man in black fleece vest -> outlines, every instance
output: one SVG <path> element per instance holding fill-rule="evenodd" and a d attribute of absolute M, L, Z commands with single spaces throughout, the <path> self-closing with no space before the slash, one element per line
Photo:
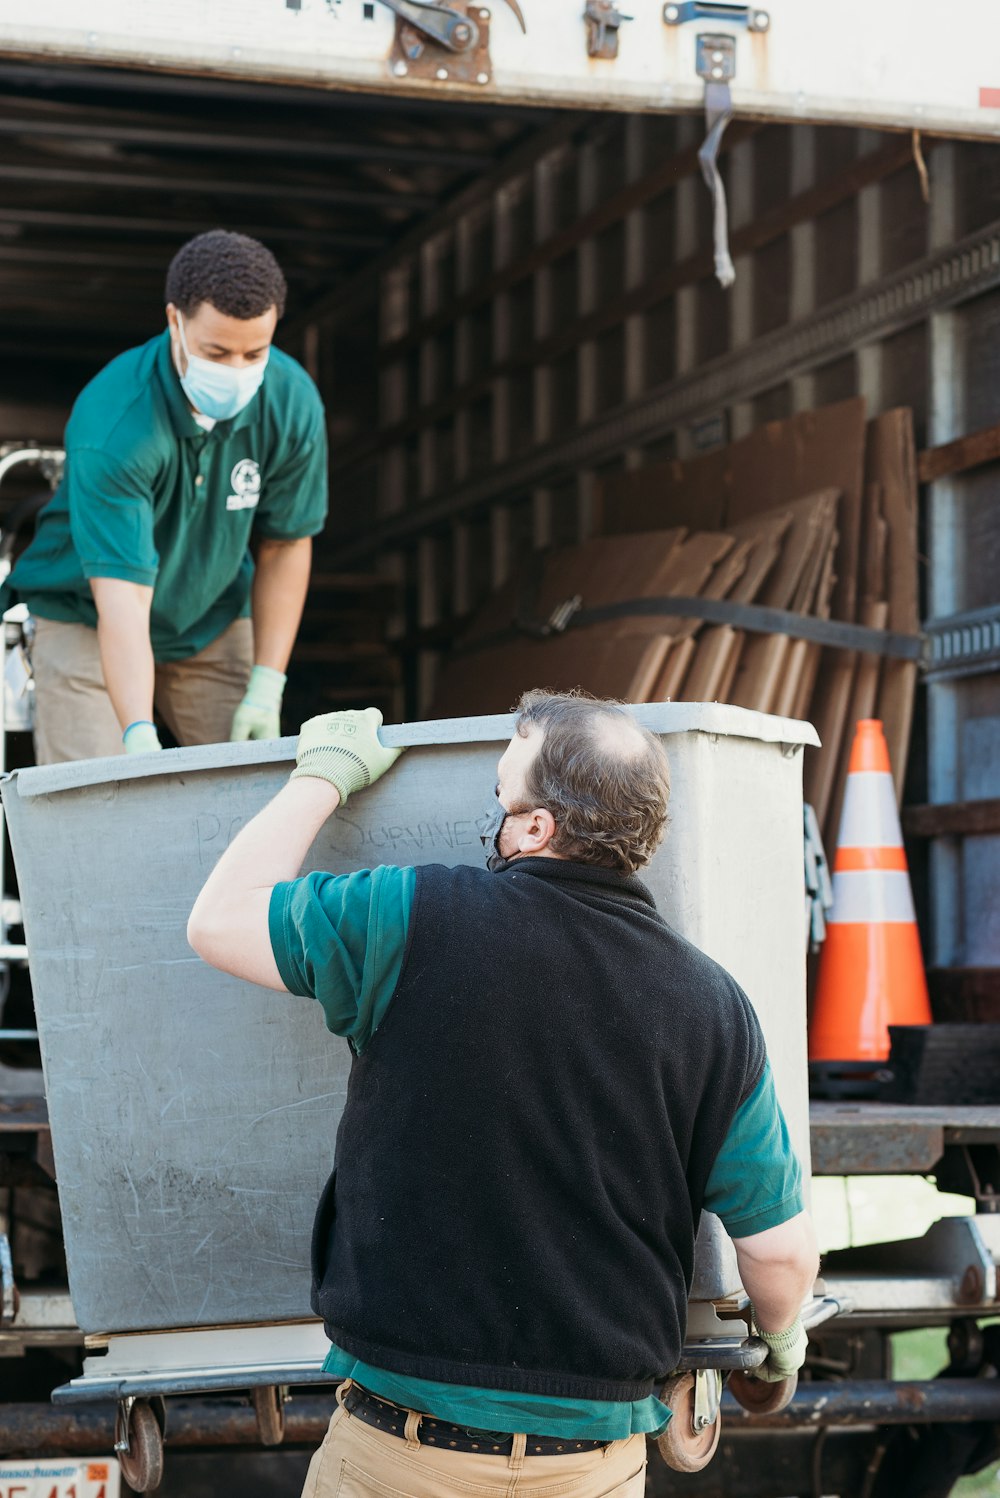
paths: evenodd
<path fill-rule="evenodd" d="M 291 783 L 222 856 L 191 916 L 189 939 L 205 960 L 249 980 L 317 998 L 333 1031 L 348 1037 L 356 1054 L 330 1180 L 317 1213 L 313 1241 L 313 1301 L 333 1344 L 325 1368 L 340 1383 L 339 1406 L 305 1484 L 308 1498 L 397 1492 L 415 1496 L 559 1492 L 573 1498 L 643 1494 L 646 1440 L 671 1418 L 654 1391 L 681 1356 L 699 1213 L 716 1210 L 731 1233 L 757 1327 L 770 1347 L 764 1377 L 786 1378 L 806 1356 L 799 1311 L 817 1272 L 815 1244 L 756 1016 L 734 979 L 665 924 L 636 872 L 650 860 L 666 829 L 670 777 L 661 743 L 618 704 L 533 692 L 523 700 L 515 735 L 500 761 L 487 870 L 438 866 L 295 877 L 322 821 L 396 759 L 377 739 L 378 713 L 330 714 L 304 725 Z"/>

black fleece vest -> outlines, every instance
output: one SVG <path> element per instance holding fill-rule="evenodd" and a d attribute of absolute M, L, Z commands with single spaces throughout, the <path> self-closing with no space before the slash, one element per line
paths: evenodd
<path fill-rule="evenodd" d="M 579 864 L 533 857 L 499 872 L 431 866 L 418 869 L 407 952 L 398 986 L 385 1018 L 364 1054 L 355 1058 L 331 1176 L 317 1214 L 313 1241 L 314 1305 L 333 1343 L 362 1360 L 390 1371 L 445 1382 L 555 1396 L 614 1401 L 642 1399 L 679 1361 L 697 1226 L 708 1176 L 738 1107 L 758 1082 L 766 1057 L 759 1025 L 747 998 L 727 972 L 669 929 L 641 882 Z"/>

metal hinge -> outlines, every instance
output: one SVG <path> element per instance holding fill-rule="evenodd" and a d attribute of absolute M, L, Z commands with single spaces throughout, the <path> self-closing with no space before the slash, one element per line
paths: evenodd
<path fill-rule="evenodd" d="M 381 0 L 396 14 L 396 30 L 389 62 L 393 76 L 469 83 L 488 84 L 492 79 L 492 66 L 489 49 L 490 8 L 476 3 L 461 5 L 432 4 L 429 0 Z M 525 32 L 526 23 L 518 0 L 505 0 Z"/>
<path fill-rule="evenodd" d="M 696 38 L 696 71 L 699 77 L 707 83 L 727 83 L 736 77 L 736 47 L 734 38 L 728 35 L 702 33 Z"/>
<path fill-rule="evenodd" d="M 447 6 L 428 3 L 424 0 L 382 0 L 408 27 L 415 30 L 421 42 L 431 41 L 454 53 L 464 53 L 474 49 L 479 39 L 479 29 L 474 19 L 460 11 Z"/>
<path fill-rule="evenodd" d="M 584 13 L 587 30 L 587 52 L 589 57 L 607 60 L 617 59 L 619 48 L 618 31 L 622 24 L 634 18 L 619 11 L 613 0 L 588 0 Z"/>

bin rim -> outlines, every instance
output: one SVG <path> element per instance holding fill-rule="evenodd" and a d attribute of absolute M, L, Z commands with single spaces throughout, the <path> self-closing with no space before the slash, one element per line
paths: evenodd
<path fill-rule="evenodd" d="M 153 777 L 289 763 L 295 759 L 297 735 L 274 740 L 204 745 L 143 755 L 106 757 L 14 770 L 0 778 L 0 796 L 12 785 L 22 799 Z M 625 704 L 639 724 L 663 736 L 693 732 L 716 736 L 741 737 L 790 747 L 819 746 L 821 740 L 811 723 L 728 705 L 722 703 L 682 703 Z M 379 732 L 388 747 L 414 747 L 508 741 L 514 731 L 515 713 L 387 724 Z"/>

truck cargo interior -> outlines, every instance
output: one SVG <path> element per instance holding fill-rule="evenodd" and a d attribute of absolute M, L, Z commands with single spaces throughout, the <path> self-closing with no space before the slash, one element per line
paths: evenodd
<path fill-rule="evenodd" d="M 712 199 L 700 177 L 701 116 L 474 106 L 151 74 L 6 62 L 0 68 L 5 194 L 0 227 L 4 362 L 0 374 L 0 435 L 8 448 L 58 447 L 74 395 L 110 357 L 161 327 L 163 267 L 180 241 L 208 224 L 258 233 L 281 257 L 291 293 L 278 341 L 315 376 L 328 406 L 332 502 L 286 699 L 286 728 L 321 708 L 375 703 L 391 719 L 507 710 L 526 685 L 581 686 L 634 700 L 717 699 L 815 720 L 825 747 L 807 758 L 806 793 L 832 850 L 853 720 L 873 713 L 885 721 L 898 790 L 908 776 L 924 925 L 936 967 L 980 966 L 977 935 L 956 932 L 948 895 L 935 933 L 923 883 L 927 834 L 951 830 L 922 804 L 991 794 L 975 722 L 991 718 L 994 678 L 965 675 L 989 662 L 997 535 L 992 503 L 991 443 L 930 452 L 993 421 L 994 221 L 1000 178 L 993 144 L 849 128 L 736 119 L 721 139 L 735 282 L 726 290 L 716 280 Z M 883 631 L 878 637 L 741 629 L 741 603 Z M 22 501 L 46 490 L 38 466 L 22 465 L 0 485 L 0 524 L 16 549 L 32 531 Z M 698 617 L 629 612 L 632 600 L 701 595 Z M 920 621 L 931 621 L 932 670 L 917 690 Z M 927 757 L 927 724 L 949 747 Z"/>
<path fill-rule="evenodd" d="M 823 747 L 804 749 L 813 964 L 825 921 L 816 859 L 832 865 L 856 721 L 879 718 L 885 728 L 935 1018 L 942 1027 L 984 1023 L 978 1071 L 967 1049 L 941 1062 L 963 1095 L 896 1091 L 895 1107 L 924 1106 L 924 1131 L 851 1132 L 852 1069 L 814 1069 L 813 1170 L 817 1176 L 930 1174 L 987 1213 L 999 1197 L 1000 1109 L 976 1133 L 943 1117 L 946 1106 L 1000 1104 L 992 1043 L 1000 1016 L 998 665 L 1000 661 L 1000 398 L 1000 156 L 995 143 L 915 130 L 735 117 L 717 154 L 729 224 L 703 175 L 704 112 L 560 108 L 346 91 L 8 58 L 0 58 L 0 559 L 20 553 L 58 476 L 64 428 L 75 395 L 112 357 L 162 329 L 164 268 L 185 238 L 219 226 L 258 236 L 276 253 L 289 283 L 288 310 L 275 339 L 314 376 L 327 407 L 331 501 L 284 701 L 285 734 L 314 712 L 377 705 L 388 723 L 507 712 L 527 687 L 577 688 L 638 703 L 720 702 L 815 724 Z M 56 1326 L 67 1296 L 27 967 L 7 961 L 0 1039 L 0 1207 L 18 1284 L 52 1300 L 33 1334 L 0 1323 L 0 1398 L 39 1402 L 80 1367 L 81 1342 Z M 855 1380 L 887 1377 L 887 1326 L 962 1326 L 970 1339 L 997 1286 L 994 1278 L 913 1310 L 859 1315 L 849 1332 L 816 1333 L 820 1355 Z M 742 1472 L 741 1498 L 774 1493 L 773 1478 L 739 1457 L 737 1434 L 699 1477 L 651 1472 L 649 1492 L 724 1493 L 727 1472 Z M 853 1421 L 830 1437 L 830 1492 L 859 1492 L 870 1453 Z M 792 1490 L 812 1460 L 811 1431 L 787 1429 L 778 1464 Z M 31 736 L 7 721 L 4 769 L 32 764 Z M 5 898 L 0 946 L 21 952 L 17 908 Z M 239 1492 L 286 1491 L 247 1468 Z M 939 1252 L 941 1284 L 956 1274 L 951 1244 Z M 869 1065 L 859 1095 L 880 1084 Z"/>

